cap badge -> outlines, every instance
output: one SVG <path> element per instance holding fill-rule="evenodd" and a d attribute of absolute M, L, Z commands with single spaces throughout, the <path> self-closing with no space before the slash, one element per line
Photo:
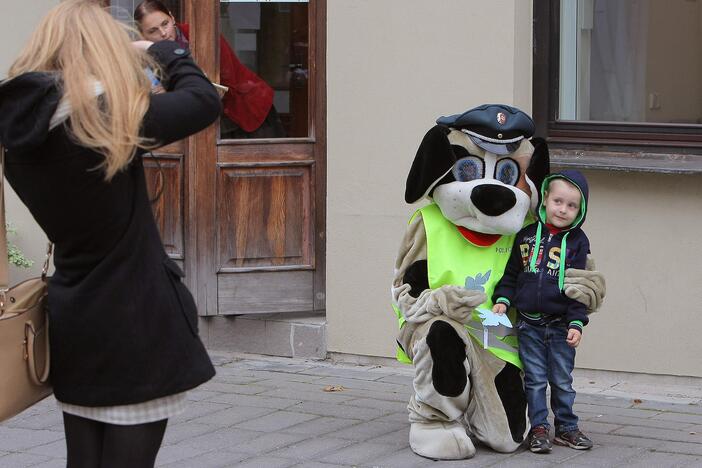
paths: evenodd
<path fill-rule="evenodd" d="M 507 117 L 503 112 L 498 112 L 496 117 L 497 121 L 500 125 L 504 125 L 506 123 Z"/>

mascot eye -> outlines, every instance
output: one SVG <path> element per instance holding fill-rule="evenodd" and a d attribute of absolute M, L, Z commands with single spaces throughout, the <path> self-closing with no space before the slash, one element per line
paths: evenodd
<path fill-rule="evenodd" d="M 465 158 L 459 159 L 455 164 L 452 170 L 455 179 L 460 182 L 466 182 L 477 179 L 482 178 L 484 171 L 484 164 L 483 160 L 477 157 L 471 156 Z"/>
<path fill-rule="evenodd" d="M 519 178 L 519 169 L 518 165 L 514 160 L 507 158 L 508 159 L 503 159 L 497 162 L 495 170 L 495 179 L 496 179 L 507 185 L 515 185 Z"/>

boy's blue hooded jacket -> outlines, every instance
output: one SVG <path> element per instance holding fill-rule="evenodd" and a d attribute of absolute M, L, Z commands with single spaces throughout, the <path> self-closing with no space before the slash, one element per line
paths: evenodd
<path fill-rule="evenodd" d="M 551 234 L 545 223 L 545 208 L 540 204 L 537 222 L 522 229 L 516 236 L 505 272 L 494 291 L 493 302 L 501 302 L 516 307 L 522 319 L 536 325 L 541 325 L 557 320 L 561 321 L 570 328 L 581 330 L 588 322 L 586 307 L 582 304 L 565 296 L 563 292 L 563 281 L 565 269 L 570 268 L 584 269 L 589 248 L 589 240 L 581 228 L 586 216 L 588 196 L 588 184 L 583 174 L 573 169 L 550 175 L 544 180 L 541 189 L 541 201 L 551 180 L 562 178 L 576 185 L 581 190 L 581 204 L 580 211 L 573 224 L 555 234 Z"/>

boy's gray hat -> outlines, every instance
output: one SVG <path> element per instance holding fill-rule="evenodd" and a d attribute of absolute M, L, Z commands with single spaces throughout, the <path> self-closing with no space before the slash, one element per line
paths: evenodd
<path fill-rule="evenodd" d="M 489 152 L 500 155 L 505 155 L 516 151 L 523 139 L 529 138 L 534 134 L 535 128 L 533 120 L 524 112 L 516 108 L 501 104 L 485 104 L 469 110 L 463 113 L 450 116 L 443 116 L 437 119 L 436 123 L 459 130 L 467 134 L 476 145 Z"/>

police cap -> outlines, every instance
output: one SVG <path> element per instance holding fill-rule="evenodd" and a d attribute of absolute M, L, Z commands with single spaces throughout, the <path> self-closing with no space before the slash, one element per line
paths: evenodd
<path fill-rule="evenodd" d="M 535 128 L 533 120 L 524 112 L 516 108 L 501 104 L 485 104 L 469 110 L 463 113 L 449 116 L 443 116 L 437 119 L 436 123 L 460 130 L 468 135 L 474 143 L 485 150 L 495 154 L 502 155 L 514 152 L 519 146 L 522 140 L 530 137 L 534 134 Z"/>

